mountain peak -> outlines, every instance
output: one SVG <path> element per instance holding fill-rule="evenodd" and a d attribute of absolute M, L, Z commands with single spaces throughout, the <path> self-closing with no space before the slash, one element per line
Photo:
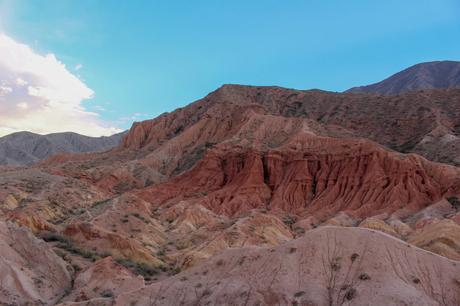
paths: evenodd
<path fill-rule="evenodd" d="M 345 92 L 358 93 L 368 93 L 391 94 L 396 94 L 411 91 L 415 91 L 427 89 L 433 89 L 456 88 L 460 87 L 460 62 L 456 61 L 444 61 L 437 61 L 421 63 L 412 66 L 404 70 L 399 72 L 380 82 L 365 86 L 353 87 Z"/>

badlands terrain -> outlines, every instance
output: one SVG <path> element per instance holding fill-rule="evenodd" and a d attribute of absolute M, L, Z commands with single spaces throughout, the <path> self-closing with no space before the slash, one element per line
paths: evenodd
<path fill-rule="evenodd" d="M 341 305 L 460 305 L 460 90 L 451 85 L 417 90 L 406 89 L 397 94 L 361 93 L 335 93 L 316 90 L 297 90 L 275 87 L 225 85 L 200 100 L 151 120 L 135 123 L 116 147 L 105 152 L 61 153 L 26 167 L 2 166 L 0 179 L 0 304 L 5 305 Z"/>

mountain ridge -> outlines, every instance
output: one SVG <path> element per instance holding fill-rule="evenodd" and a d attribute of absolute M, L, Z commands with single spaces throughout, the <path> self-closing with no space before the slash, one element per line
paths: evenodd
<path fill-rule="evenodd" d="M 29 165 L 61 152 L 78 153 L 101 151 L 110 149 L 118 145 L 121 139 L 126 132 L 122 132 L 111 136 L 91 137 L 72 132 L 54 133 L 42 135 L 26 131 L 21 131 L 7 135 L 0 138 L 0 165 L 18 166 Z"/>
<path fill-rule="evenodd" d="M 368 93 L 391 94 L 397 94 L 405 92 L 429 89 L 456 88 L 460 88 L 460 62 L 456 61 L 447 61 L 436 61 L 420 63 L 416 64 L 396 73 L 381 81 L 368 85 L 354 87 L 347 90 L 344 92 L 351 93 Z"/>

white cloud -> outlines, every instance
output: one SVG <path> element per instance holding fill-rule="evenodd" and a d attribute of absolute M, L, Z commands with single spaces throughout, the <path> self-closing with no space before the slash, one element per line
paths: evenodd
<path fill-rule="evenodd" d="M 82 100 L 91 99 L 95 94 L 84 82 L 67 70 L 66 66 L 56 58 L 54 54 L 40 55 L 27 45 L 19 43 L 5 34 L 0 33 L 0 136 L 13 132 L 25 130 L 43 134 L 48 133 L 70 131 L 92 136 L 109 135 L 120 131 L 120 129 L 110 126 L 99 118 L 98 114 L 87 110 L 82 104 Z"/>
<path fill-rule="evenodd" d="M 0 96 L 2 96 L 2 97 L 7 95 L 11 93 L 12 92 L 12 88 L 7 86 L 0 86 Z"/>
<path fill-rule="evenodd" d="M 19 86 L 24 86 L 28 84 L 26 81 L 18 77 L 16 80 L 16 84 Z"/>
<path fill-rule="evenodd" d="M 28 108 L 28 104 L 25 102 L 21 102 L 17 104 L 17 107 L 21 108 L 19 109 L 24 109 L 24 110 Z"/>

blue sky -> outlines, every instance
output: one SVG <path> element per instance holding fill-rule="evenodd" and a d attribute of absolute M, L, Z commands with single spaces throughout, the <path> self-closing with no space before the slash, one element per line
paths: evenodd
<path fill-rule="evenodd" d="M 285 1 L 168 1 L 26 0 L 0 0 L 0 30 L 16 41 L 27 45 L 39 54 L 51 53 L 94 92 L 93 97 L 81 103 L 87 111 L 96 112 L 105 123 L 122 129 L 130 127 L 132 120 L 142 120 L 190 103 L 226 83 L 258 85 L 274 85 L 302 89 L 318 88 L 334 91 L 342 91 L 353 86 L 371 83 L 418 62 L 445 59 L 460 60 L 460 0 L 413 0 Z"/>

